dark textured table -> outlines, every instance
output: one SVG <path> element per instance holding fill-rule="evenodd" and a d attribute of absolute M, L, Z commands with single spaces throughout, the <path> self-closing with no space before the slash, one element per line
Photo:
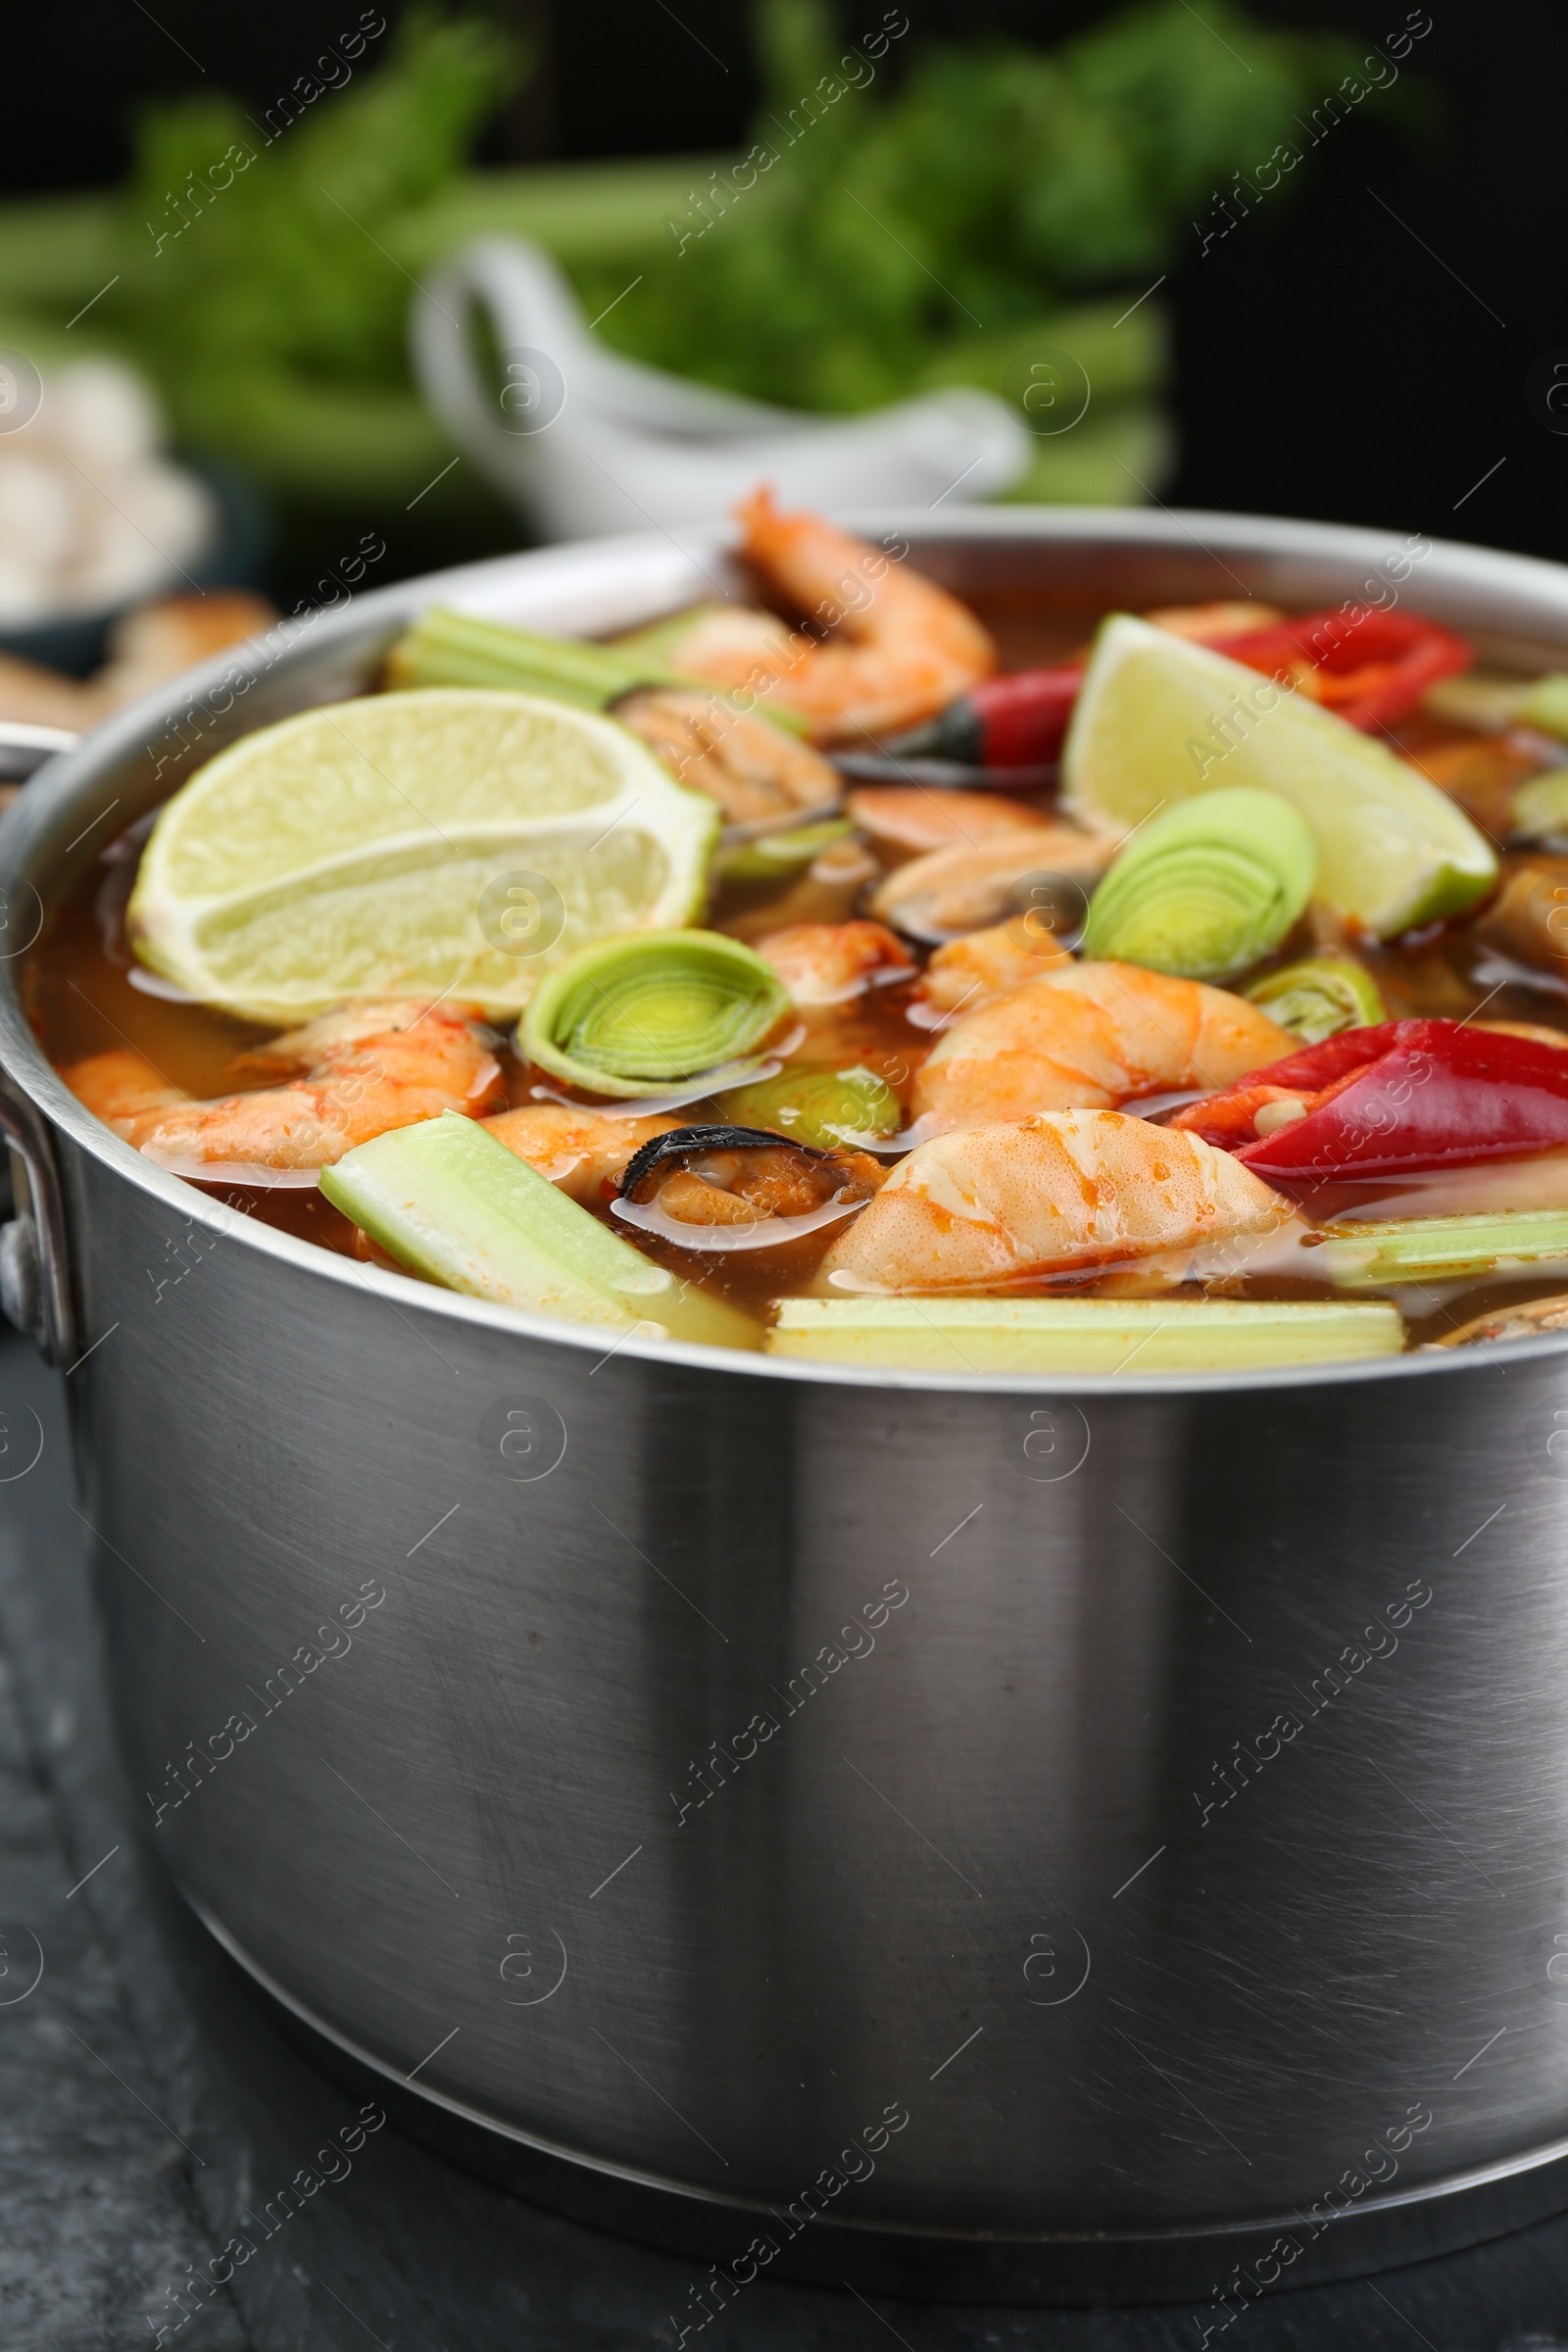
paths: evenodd
<path fill-rule="evenodd" d="M 517 2202 L 383 2127 L 271 2233 L 253 2221 L 356 2113 L 360 2097 L 296 2042 L 187 1912 L 144 1843 L 112 1755 L 59 1381 L 10 1337 L 0 1340 L 0 2352 L 82 2352 L 179 2343 L 199 2352 L 349 2352 L 373 2340 L 390 2352 L 674 2352 L 694 2265 L 608 2237 Z M 1058 2313 L 952 2309 L 760 2283 L 704 2332 L 708 2344 L 734 2352 L 848 2352 L 898 2341 L 909 2352 L 1198 2352 L 1205 2338 L 1229 2352 L 1279 2352 L 1339 2342 L 1376 2352 L 1568 2352 L 1568 2217 L 1468 2252 L 1353 2283 L 1265 2298 L 1222 2329 L 1207 2308 Z M 256 2244 L 225 2285 L 199 2297 L 189 2286 L 239 2230 Z"/>

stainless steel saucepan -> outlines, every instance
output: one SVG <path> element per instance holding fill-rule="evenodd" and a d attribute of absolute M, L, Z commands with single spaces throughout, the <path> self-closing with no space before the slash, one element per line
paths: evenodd
<path fill-rule="evenodd" d="M 399 627 L 436 598 L 543 628 L 604 633 L 708 595 L 728 576 L 716 537 L 559 548 L 380 592 L 203 670 L 122 714 L 29 784 L 1 826 L 0 1119 L 27 1182 L 3 1253 L 7 1297 L 68 1377 L 86 1513 L 100 1537 L 119 1725 L 151 1839 L 216 1936 L 300 2019 L 405 2089 L 404 2110 L 528 2193 L 693 2253 L 688 2332 L 762 2274 L 982 2300 L 1197 2295 L 1221 2324 L 1255 2292 L 1460 2243 L 1568 2198 L 1568 1349 L 1560 1338 L 1297 1373 L 1029 1382 L 848 1372 L 566 1329 L 358 1266 L 230 1212 L 136 1155 L 82 1110 L 42 1058 L 24 1008 L 28 939 L 104 841 L 236 733 L 364 683 Z M 1296 606 L 1394 593 L 1527 666 L 1568 661 L 1568 571 L 1383 534 L 1214 516 L 947 511 L 873 518 L 961 592 L 1130 607 L 1249 590 Z"/>

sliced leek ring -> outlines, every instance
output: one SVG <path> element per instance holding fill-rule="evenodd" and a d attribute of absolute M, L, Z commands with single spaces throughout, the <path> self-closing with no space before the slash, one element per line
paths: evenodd
<path fill-rule="evenodd" d="M 1380 993 L 1368 970 L 1350 956 L 1321 956 L 1279 967 L 1247 986 L 1241 993 L 1308 1047 L 1348 1029 L 1381 1024 L 1390 1016 Z"/>
<path fill-rule="evenodd" d="M 1192 980 L 1220 983 L 1244 971 L 1274 950 L 1305 906 L 1319 860 L 1308 823 L 1286 800 L 1246 786 L 1211 792 L 1181 803 L 1145 824 L 1112 863 L 1090 903 L 1082 952 L 1093 958 L 1118 960 Z"/>
<path fill-rule="evenodd" d="M 693 929 L 622 937 L 591 945 L 548 976 L 535 995 L 517 1031 L 517 1050 L 526 1060 L 586 1091 L 612 1097 L 636 1098 L 655 1086 L 718 1069 L 752 1051 L 789 1009 L 790 999 L 773 968 L 745 945 L 722 934 Z"/>

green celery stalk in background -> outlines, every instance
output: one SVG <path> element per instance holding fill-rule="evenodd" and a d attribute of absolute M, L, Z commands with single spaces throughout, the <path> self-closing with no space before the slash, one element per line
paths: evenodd
<path fill-rule="evenodd" d="M 1353 68 L 1357 52 L 1342 39 L 1266 31 L 1225 0 L 1195 14 L 1180 0 L 1127 8 L 1049 55 L 992 37 L 961 48 L 933 44 L 886 54 L 872 81 L 837 71 L 848 50 L 820 0 L 763 0 L 756 18 L 767 86 L 753 130 L 754 150 L 776 156 L 748 189 L 684 207 L 671 225 L 669 253 L 603 322 L 606 339 L 638 356 L 750 394 L 811 410 L 860 410 L 903 397 L 922 383 L 937 354 L 974 337 L 982 383 L 998 339 L 1022 329 L 1073 351 L 1061 306 L 1108 286 L 1145 288 L 1171 261 L 1219 184 L 1295 136 L 1295 119 Z M 622 293 L 626 280 L 576 270 L 592 311 Z M 1099 329 L 1094 359 L 1076 352 L 1093 379 L 1122 301 Z M 844 91 L 808 122 L 807 95 L 838 84 Z M 1152 319 L 1144 323 L 1146 361 L 1160 332 Z"/>
<path fill-rule="evenodd" d="M 538 239 L 566 269 L 604 336 L 637 358 L 772 402 L 817 411 L 860 411 L 943 383 L 976 383 L 1017 399 L 1042 344 L 1072 353 L 1093 384 L 1091 409 L 1069 432 L 1038 436 L 1035 463 L 1013 497 L 1125 498 L 1129 473 L 1152 481 L 1169 452 L 1157 396 L 1166 371 L 1164 326 L 1156 299 L 1124 317 L 1130 298 L 1167 268 L 1234 172 L 1251 172 L 1357 61 L 1341 39 L 1261 28 L 1229 0 L 1154 0 L 1125 9 L 1049 53 L 993 37 L 957 48 L 902 37 L 848 84 L 834 71 L 849 50 L 819 0 L 763 0 L 755 19 L 767 86 L 753 136 L 777 157 L 747 190 L 699 212 L 697 193 L 735 176 L 732 164 L 658 159 L 477 175 L 463 169 L 480 129 L 519 69 L 495 25 L 477 15 L 442 22 L 419 10 L 271 140 L 233 100 L 201 96 L 148 110 L 131 183 L 118 207 L 87 199 L 0 208 L 0 335 L 31 349 L 116 279 L 71 338 L 118 348 L 144 365 L 170 406 L 176 435 L 289 491 L 343 498 L 422 492 L 452 453 L 415 394 L 405 346 L 410 281 L 466 236 L 509 232 Z M 808 122 L 804 100 L 830 76 L 843 93 Z M 175 193 L 227 178 L 209 199 Z M 252 161 L 214 172 L 232 146 Z"/>

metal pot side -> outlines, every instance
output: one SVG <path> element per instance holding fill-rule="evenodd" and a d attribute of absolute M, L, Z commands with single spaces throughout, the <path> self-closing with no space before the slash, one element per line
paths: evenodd
<path fill-rule="evenodd" d="M 1568 2080 L 1568 1368 L 1560 1342 L 1294 1376 L 1087 1382 L 1050 1396 L 1017 1381 L 877 1377 L 598 1340 L 349 1265 L 229 1212 L 145 1163 L 90 1120 L 44 1065 L 21 1008 L 19 953 L 0 968 L 4 1115 L 41 1232 L 37 1324 L 66 1362 L 85 1511 L 98 1535 L 119 1729 L 152 1840 L 215 1933 L 349 2064 L 379 2070 L 419 2125 L 530 2194 L 717 2262 L 980 2300 L 1221 2294 L 1236 2264 L 1261 2288 L 1420 2253 L 1519 2221 L 1561 2197 Z M 0 829 L 8 906 L 51 904 L 95 846 L 67 847 L 114 800 L 131 816 L 169 789 L 169 721 L 194 708 L 186 767 L 241 729 L 366 679 L 400 621 L 438 596 L 540 625 L 610 629 L 709 591 L 720 551 L 705 538 L 556 550 L 362 598 L 225 689 L 223 662 L 118 720 L 29 790 Z M 1024 595 L 1144 604 L 1249 588 L 1300 603 L 1358 593 L 1396 539 L 1281 522 L 1017 512 L 887 518 L 955 582 L 1004 578 Z M 1425 611 L 1558 660 L 1568 640 L 1568 574 L 1523 560 L 1430 547 L 1409 593 Z"/>

